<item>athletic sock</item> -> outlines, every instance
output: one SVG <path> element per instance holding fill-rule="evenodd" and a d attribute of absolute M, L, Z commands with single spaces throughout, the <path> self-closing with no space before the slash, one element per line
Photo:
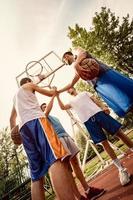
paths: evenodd
<path fill-rule="evenodd" d="M 114 159 L 116 160 L 113 160 L 114 165 L 118 168 L 119 171 L 123 170 L 124 168 L 121 164 L 118 158 Z"/>

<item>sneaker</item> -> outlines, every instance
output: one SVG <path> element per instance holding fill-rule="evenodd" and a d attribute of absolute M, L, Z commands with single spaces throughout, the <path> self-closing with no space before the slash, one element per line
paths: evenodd
<path fill-rule="evenodd" d="M 81 195 L 81 196 L 80 200 L 89 200 L 87 198 Z"/>
<path fill-rule="evenodd" d="M 127 171 L 126 169 L 122 169 L 124 170 L 120 170 L 119 173 L 120 182 L 122 186 L 123 186 L 129 183 L 130 181 L 130 175 Z"/>
<path fill-rule="evenodd" d="M 88 193 L 86 193 L 87 198 L 90 200 L 94 200 L 101 196 L 106 192 L 104 191 L 106 190 L 93 187 L 90 187 L 90 189 Z"/>

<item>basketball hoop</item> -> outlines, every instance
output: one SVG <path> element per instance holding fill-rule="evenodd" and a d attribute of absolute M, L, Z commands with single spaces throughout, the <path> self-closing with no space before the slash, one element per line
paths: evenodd
<path fill-rule="evenodd" d="M 26 66 L 25 70 L 28 77 L 34 77 L 32 78 L 37 77 L 42 74 L 43 69 L 43 65 L 38 61 L 32 61 L 30 62 L 26 65 Z"/>

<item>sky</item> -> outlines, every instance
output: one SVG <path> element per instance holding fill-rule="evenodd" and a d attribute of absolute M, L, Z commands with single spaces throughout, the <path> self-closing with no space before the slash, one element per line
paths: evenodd
<path fill-rule="evenodd" d="M 133 5 L 132 0 L 27 0 L 0 0 L 0 70 L 0 89 L 1 93 L 0 102 L 0 129 L 1 129 L 9 125 L 9 119 L 12 106 L 12 100 L 15 93 L 17 89 L 17 86 L 15 77 L 19 74 L 24 70 L 27 63 L 33 60 L 37 60 L 39 59 L 52 50 L 54 51 L 61 57 L 64 51 L 68 50 L 71 46 L 71 42 L 67 36 L 68 30 L 68 26 L 74 27 L 76 23 L 88 29 L 91 27 L 92 18 L 95 12 L 99 12 L 101 7 L 104 6 L 111 9 L 111 11 L 115 12 L 118 17 L 126 16 L 128 12 L 131 18 L 132 17 Z M 59 89 L 66 84 L 72 79 L 74 72 L 71 68 L 68 69 L 64 68 L 58 73 L 58 78 L 56 82 Z M 69 118 L 65 112 L 59 109 L 58 105 L 55 105 L 52 113 L 57 115 L 60 119 L 64 126 L 71 132 L 71 127 Z M 51 100 L 43 97 L 39 97 L 39 102 L 47 101 Z M 63 98 L 64 102 L 68 102 L 68 96 L 64 94 Z"/>

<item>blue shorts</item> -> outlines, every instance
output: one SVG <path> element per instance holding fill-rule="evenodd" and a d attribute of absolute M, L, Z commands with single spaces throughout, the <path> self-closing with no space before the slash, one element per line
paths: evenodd
<path fill-rule="evenodd" d="M 90 118 L 89 119 L 89 120 L 84 123 L 91 137 L 91 138 L 95 144 L 99 143 L 105 140 L 107 140 L 107 138 L 104 132 L 104 130 L 105 130 L 112 135 L 116 134 L 118 130 L 119 130 L 122 125 L 117 121 L 114 119 L 109 115 L 102 111 L 95 114 L 95 115 Z"/>
<path fill-rule="evenodd" d="M 52 126 L 49 121 L 45 118 L 41 118 L 39 119 L 35 119 L 28 122 L 24 124 L 20 130 L 21 135 L 23 143 L 23 145 L 27 155 L 29 163 L 31 176 L 32 181 L 36 181 L 38 180 L 46 174 L 49 168 L 56 160 L 61 159 L 62 159 L 68 156 L 69 154 L 64 148 L 62 144 L 58 138 Z"/>

